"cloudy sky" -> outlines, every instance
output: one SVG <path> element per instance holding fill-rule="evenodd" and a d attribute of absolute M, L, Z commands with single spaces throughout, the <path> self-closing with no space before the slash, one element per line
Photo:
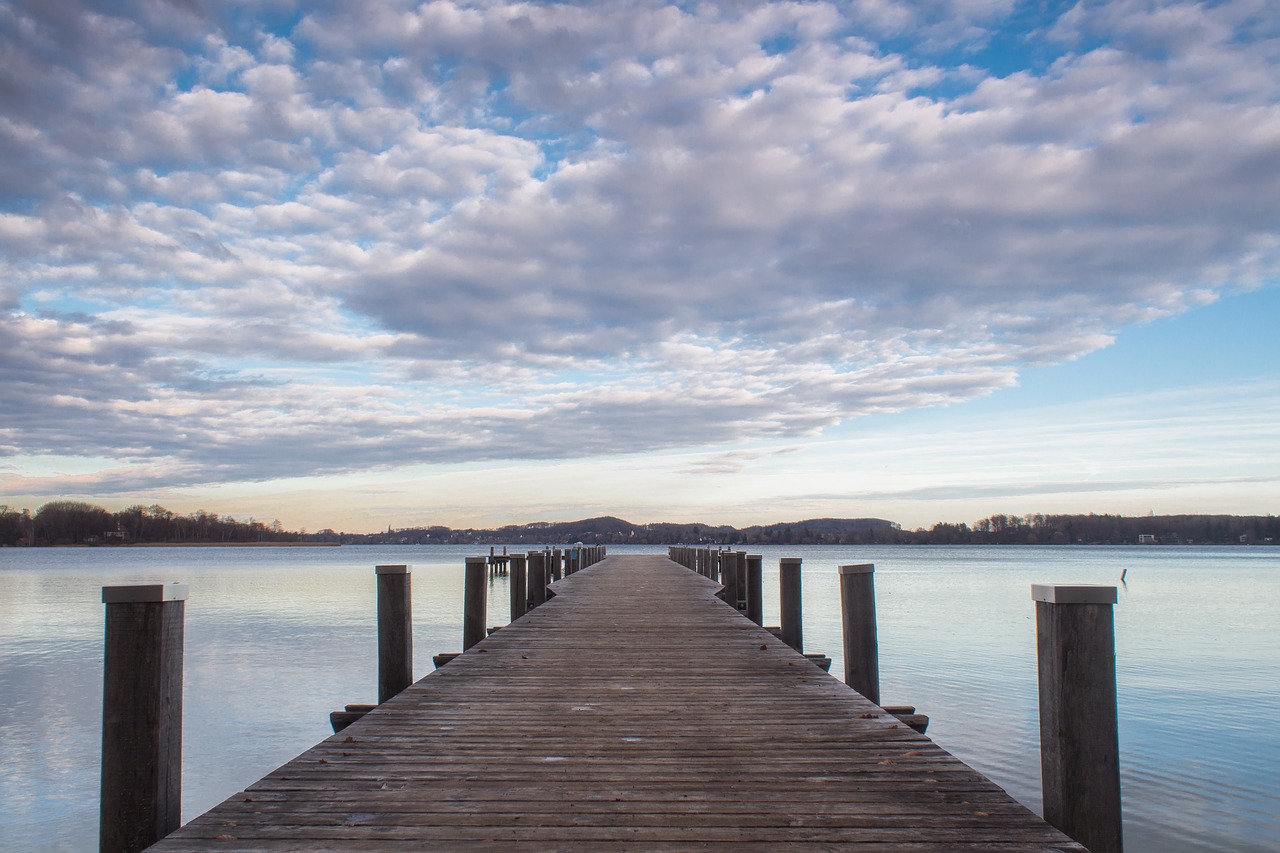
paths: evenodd
<path fill-rule="evenodd" d="M 1280 498 L 1280 14 L 1271 0 L 852 0 L 848 2 L 295 2 L 291 0 L 0 1 L 0 502 L 32 508 L 61 497 L 280 519 L 288 528 L 367 530 L 431 522 L 459 526 L 617 514 L 634 521 L 695 520 L 741 524 L 828 515 L 888 517 L 910 527 L 1004 512 L 1277 512 Z"/>

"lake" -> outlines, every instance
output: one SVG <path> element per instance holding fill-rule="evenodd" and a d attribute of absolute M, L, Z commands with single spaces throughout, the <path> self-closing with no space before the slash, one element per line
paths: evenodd
<path fill-rule="evenodd" d="M 929 736 L 1037 812 L 1040 808 L 1034 612 L 1029 587 L 1036 582 L 1120 585 L 1115 615 L 1125 840 L 1128 853 L 1262 853 L 1280 847 L 1280 548 L 787 546 L 748 549 L 765 557 L 765 624 L 778 624 L 778 557 L 804 559 L 805 651 L 828 653 L 842 674 L 837 566 L 852 563 L 875 563 L 883 703 L 912 704 L 931 718 Z M 462 558 L 487 552 L 487 546 L 349 546 L 338 548 L 190 548 L 0 549 L 0 851 L 90 851 L 97 850 L 104 585 L 162 581 L 187 583 L 183 820 L 199 815 L 330 734 L 328 712 L 351 702 L 376 702 L 377 663 L 374 565 L 406 563 L 412 566 L 416 678 L 430 672 L 432 653 L 461 650 Z M 506 578 L 491 581 L 489 625 L 505 624 L 508 614 Z M 609 547 L 613 553 L 666 553 L 665 547 Z"/>

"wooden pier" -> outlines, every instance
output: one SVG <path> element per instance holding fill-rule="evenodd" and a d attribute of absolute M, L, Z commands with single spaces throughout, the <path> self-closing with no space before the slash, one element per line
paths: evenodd
<path fill-rule="evenodd" d="M 318 851 L 677 850 L 768 851 L 1085 851 L 980 775 L 828 674 L 715 596 L 720 585 L 661 556 L 612 556 L 553 585 L 556 595 L 336 734 L 149 848 L 157 853 Z"/>

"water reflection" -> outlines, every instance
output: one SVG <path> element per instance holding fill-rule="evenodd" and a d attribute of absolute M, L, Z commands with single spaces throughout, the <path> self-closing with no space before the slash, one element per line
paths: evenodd
<path fill-rule="evenodd" d="M 837 565 L 875 562 L 883 701 L 913 705 L 931 716 L 930 736 L 1034 808 L 1040 803 L 1032 582 L 1111 583 L 1124 576 L 1116 620 L 1126 844 L 1130 853 L 1206 850 L 1252 853 L 1280 848 L 1280 776 L 1276 772 L 1280 631 L 1280 550 L 1133 548 L 763 548 L 766 624 L 778 624 L 778 556 L 803 557 L 806 647 L 833 657 L 832 673 L 842 673 Z M 312 549 L 49 549 L 0 552 L 0 850 L 83 851 L 96 847 L 104 584 L 181 580 L 192 587 L 187 609 L 184 818 L 202 812 L 329 734 L 327 711 L 376 698 L 376 621 L 373 566 L 383 562 L 412 564 L 416 677 L 431 671 L 431 653 L 461 649 L 462 557 L 483 549 L 352 547 Z M 508 577 L 489 579 L 489 626 L 508 621 Z"/>

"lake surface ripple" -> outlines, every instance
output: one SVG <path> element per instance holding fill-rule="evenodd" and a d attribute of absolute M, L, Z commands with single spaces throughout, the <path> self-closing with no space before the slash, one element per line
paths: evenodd
<path fill-rule="evenodd" d="M 1280 841 L 1280 548 L 914 547 L 792 546 L 749 549 L 765 556 L 765 623 L 777 625 L 777 558 L 804 558 L 805 649 L 830 654 L 833 673 L 842 673 L 837 566 L 875 563 L 883 702 L 915 705 L 932 719 L 928 735 L 1036 811 L 1040 808 L 1034 614 L 1029 588 L 1034 582 L 1115 584 L 1128 569 L 1115 612 L 1125 837 L 1127 853 L 1275 853 Z M 104 585 L 177 580 L 191 585 L 186 616 L 183 820 L 207 810 L 329 735 L 328 712 L 350 702 L 376 702 L 375 564 L 412 564 L 416 676 L 429 673 L 432 653 L 461 648 L 462 558 L 485 547 L 354 546 L 337 548 L 0 549 L 0 851 L 91 851 L 97 848 Z M 491 582 L 489 625 L 503 624 L 508 616 L 506 578 Z M 664 547 L 612 547 L 613 552 L 665 553 Z"/>

